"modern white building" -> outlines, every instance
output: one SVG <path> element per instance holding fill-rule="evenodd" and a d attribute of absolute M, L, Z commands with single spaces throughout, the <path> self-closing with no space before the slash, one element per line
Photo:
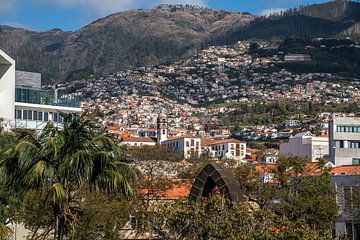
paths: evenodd
<path fill-rule="evenodd" d="M 330 161 L 336 165 L 356 165 L 360 164 L 360 118 L 354 117 L 334 117 L 329 120 L 329 157 Z"/>
<path fill-rule="evenodd" d="M 14 123 L 15 95 L 15 61 L 6 54 L 0 49 L 0 116 L 8 127 Z"/>
<path fill-rule="evenodd" d="M 280 144 L 280 155 L 284 156 L 289 155 L 304 157 L 314 162 L 318 161 L 318 159 L 323 158 L 327 158 L 329 153 L 329 142 L 328 137 L 315 137 L 312 133 L 308 132 L 297 133 L 295 136 L 289 138 L 289 142 L 284 143 Z"/>
<path fill-rule="evenodd" d="M 5 123 L 10 127 L 19 128 L 25 128 L 29 129 L 40 130 L 45 126 L 48 121 L 52 121 L 54 125 L 61 128 L 63 125 L 63 119 L 60 113 L 73 114 L 77 114 L 81 112 L 79 97 L 72 94 L 63 94 L 60 89 L 49 91 L 41 90 L 41 74 L 21 71 L 15 71 L 15 61 L 8 56 L 4 52 L 0 50 L 0 118 L 4 119 Z"/>

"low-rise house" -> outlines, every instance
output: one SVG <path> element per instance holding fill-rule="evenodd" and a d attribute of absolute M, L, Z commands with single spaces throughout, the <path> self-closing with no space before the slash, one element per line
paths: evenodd
<path fill-rule="evenodd" d="M 190 135 L 183 135 L 185 136 L 181 136 L 169 138 L 161 143 L 164 146 L 166 146 L 172 149 L 175 153 L 180 154 L 183 158 L 187 159 L 193 156 L 200 156 L 201 154 L 201 138 Z"/>
<path fill-rule="evenodd" d="M 246 143 L 236 139 L 227 139 L 225 140 L 216 141 L 214 142 L 209 144 L 208 147 L 209 151 L 209 155 L 213 158 L 222 159 L 230 159 L 240 161 L 245 159 L 246 155 Z"/>
<path fill-rule="evenodd" d="M 328 137 L 322 137 L 324 136 L 316 137 L 312 133 L 308 132 L 297 133 L 295 136 L 289 138 L 289 142 L 284 143 L 280 144 L 280 155 L 291 155 L 308 158 L 310 161 L 315 162 L 319 160 L 317 159 L 323 158 L 327 158 L 329 152 L 328 147 L 329 149 L 329 144 Z"/>

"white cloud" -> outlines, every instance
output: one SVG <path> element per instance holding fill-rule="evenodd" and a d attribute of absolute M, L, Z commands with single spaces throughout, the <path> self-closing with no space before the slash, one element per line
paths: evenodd
<path fill-rule="evenodd" d="M 281 12 L 286 11 L 286 9 L 284 8 L 268 8 L 270 9 L 265 9 L 260 12 L 260 15 L 264 16 L 268 16 L 273 14 L 277 14 Z"/>
<path fill-rule="evenodd" d="M 13 0 L 0 0 L 0 14 L 9 13 L 9 11 L 14 11 L 15 7 L 15 1 Z"/>

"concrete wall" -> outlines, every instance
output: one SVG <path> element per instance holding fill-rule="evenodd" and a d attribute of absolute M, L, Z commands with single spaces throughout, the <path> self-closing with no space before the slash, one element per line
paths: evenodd
<path fill-rule="evenodd" d="M 301 138 L 291 138 L 290 137 L 289 142 L 280 144 L 280 150 L 279 154 L 284 156 L 289 155 L 291 155 L 303 157 L 310 159 L 312 159 L 312 146 L 311 142 L 309 142 L 305 144 L 303 144 L 303 139 Z"/>
<path fill-rule="evenodd" d="M 5 121 L 5 123 L 9 123 L 11 126 L 14 122 L 14 113 L 15 105 L 14 107 L 15 99 L 15 61 L 12 59 L 1 50 L 0 51 L 0 118 L 3 118 Z"/>

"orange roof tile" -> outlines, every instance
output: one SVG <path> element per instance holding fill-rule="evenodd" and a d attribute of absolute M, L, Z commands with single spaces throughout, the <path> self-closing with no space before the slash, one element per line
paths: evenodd
<path fill-rule="evenodd" d="M 197 138 L 193 135 L 188 134 L 188 135 L 177 136 L 168 138 L 168 140 L 171 140 L 169 141 L 174 140 L 185 138 Z"/>
<path fill-rule="evenodd" d="M 341 166 L 337 166 L 333 168 L 332 168 L 330 173 L 336 175 L 344 174 L 351 175 L 360 175 L 360 165 L 343 165 Z"/>
<path fill-rule="evenodd" d="M 215 142 L 211 144 L 208 145 L 214 145 L 228 143 L 245 143 L 241 141 L 236 139 L 226 139 L 224 140 L 220 140 Z"/>
<path fill-rule="evenodd" d="M 156 141 L 151 138 L 141 137 L 126 137 L 122 139 L 122 141 L 127 142 L 154 142 Z"/>
<path fill-rule="evenodd" d="M 156 198 L 159 199 L 176 200 L 174 199 L 188 198 L 192 185 L 189 181 L 173 179 L 174 180 L 169 179 L 169 181 L 173 181 L 173 183 L 169 189 L 165 190 L 159 190 L 156 194 Z M 148 190 L 146 189 L 141 189 L 139 193 L 140 195 L 142 194 L 146 194 Z"/>

